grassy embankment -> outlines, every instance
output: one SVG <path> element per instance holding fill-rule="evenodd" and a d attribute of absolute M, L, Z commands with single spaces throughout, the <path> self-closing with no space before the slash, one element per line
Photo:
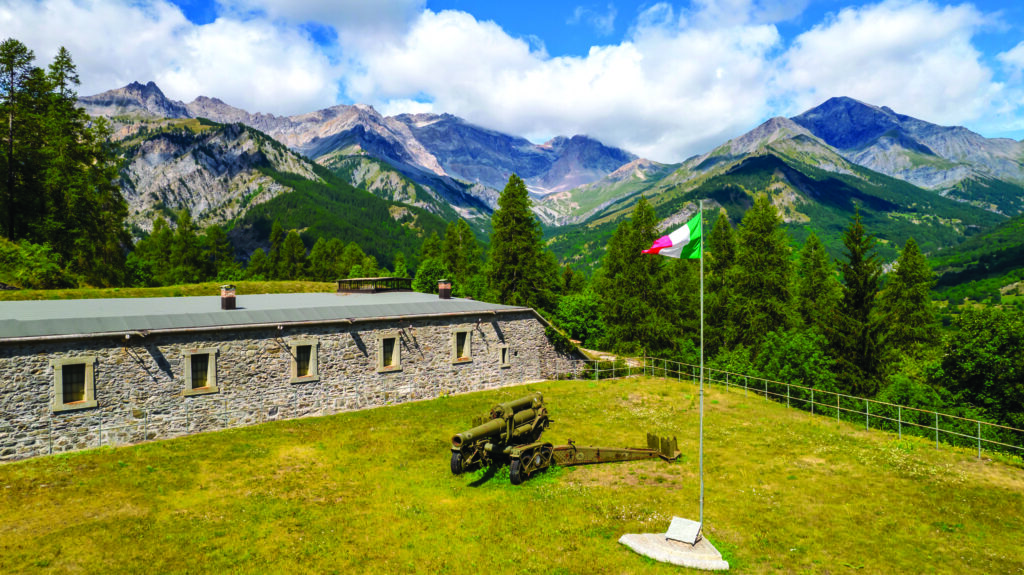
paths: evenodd
<path fill-rule="evenodd" d="M 221 282 L 207 282 L 205 283 L 147 288 L 124 287 L 120 288 L 87 288 L 32 290 L 0 290 L 0 301 L 114 298 L 203 296 L 219 295 Z M 237 295 L 275 293 L 332 292 L 338 287 L 332 282 L 294 281 L 242 281 L 234 283 Z"/>
<path fill-rule="evenodd" d="M 692 384 L 659 379 L 549 382 L 325 417 L 283 422 L 120 448 L 108 448 L 0 465 L 0 573 L 38 572 L 429 573 L 680 573 L 679 568 L 643 559 L 615 541 L 624 532 L 663 532 L 673 515 L 696 518 L 698 493 L 697 435 L 698 399 Z M 706 532 L 739 573 L 813 572 L 818 573 L 868 572 L 1013 573 L 1024 569 L 1024 469 L 918 439 L 896 441 L 893 435 L 792 410 L 753 395 L 709 389 L 706 398 Z M 543 390 L 555 423 L 545 437 L 559 443 L 572 436 L 582 445 L 637 445 L 646 430 L 679 436 L 682 462 L 645 461 L 553 470 L 512 488 L 506 469 L 494 475 L 451 476 L 447 439 L 494 403 L 522 395 L 529 390 Z"/>

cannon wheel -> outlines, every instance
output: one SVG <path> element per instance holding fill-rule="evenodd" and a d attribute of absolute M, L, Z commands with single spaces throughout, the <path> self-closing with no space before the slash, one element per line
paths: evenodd
<path fill-rule="evenodd" d="M 451 463 L 451 470 L 454 475 L 458 475 L 463 472 L 462 463 L 461 453 L 457 452 L 452 452 Z"/>
<path fill-rule="evenodd" d="M 518 459 L 513 459 L 510 465 L 510 481 L 512 485 L 520 485 L 525 478 L 522 472 L 522 462 Z"/>

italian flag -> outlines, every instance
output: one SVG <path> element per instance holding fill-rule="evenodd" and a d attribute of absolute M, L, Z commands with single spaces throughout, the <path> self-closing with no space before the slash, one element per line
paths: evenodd
<path fill-rule="evenodd" d="M 668 235 L 658 238 L 649 249 L 641 251 L 646 254 L 655 254 L 669 257 L 687 259 L 698 259 L 702 258 L 701 249 L 701 216 L 699 212 L 683 226 Z"/>

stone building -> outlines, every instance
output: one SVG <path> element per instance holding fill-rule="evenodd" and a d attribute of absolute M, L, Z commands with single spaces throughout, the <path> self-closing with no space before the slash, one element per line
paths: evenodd
<path fill-rule="evenodd" d="M 545 334 L 545 323 L 532 309 L 410 292 L 359 294 L 327 293 L 240 295 L 236 309 L 222 309 L 222 297 L 194 297 L 0 302 L 0 460 L 11 460 L 98 446 L 124 444 L 259 423 L 270 420 L 328 414 L 555 377 L 576 369 L 575 356 L 557 351 Z"/>

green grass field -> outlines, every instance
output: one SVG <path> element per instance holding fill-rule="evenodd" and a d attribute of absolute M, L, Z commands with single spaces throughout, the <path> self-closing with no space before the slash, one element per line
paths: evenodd
<path fill-rule="evenodd" d="M 698 518 L 698 394 L 692 384 L 648 377 L 619 380 L 548 382 L 319 418 L 281 422 L 142 445 L 94 450 L 0 465 L 0 572 L 306 573 L 681 573 L 680 568 L 647 560 L 616 542 L 622 533 L 663 532 L 673 515 Z M 756 396 L 713 388 L 705 396 L 706 535 L 723 551 L 736 573 L 1016 573 L 1024 570 L 1024 470 L 1017 462 L 993 459 L 915 439 L 896 440 L 892 435 L 786 408 Z M 453 477 L 449 470 L 448 439 L 495 403 L 520 396 L 531 390 L 543 391 L 554 422 L 544 438 L 559 444 L 571 437 L 581 445 L 642 445 L 645 431 L 677 435 L 684 455 L 680 462 L 643 461 L 552 470 L 515 488 L 508 483 L 506 470 Z"/>
<path fill-rule="evenodd" d="M 221 282 L 207 282 L 203 283 L 147 288 L 124 287 L 120 288 L 88 288 L 21 290 L 0 290 L 0 301 L 117 298 L 204 296 L 219 296 Z M 336 284 L 332 282 L 292 281 L 241 281 L 234 284 L 238 295 L 252 294 L 277 293 L 332 292 L 336 290 Z"/>

